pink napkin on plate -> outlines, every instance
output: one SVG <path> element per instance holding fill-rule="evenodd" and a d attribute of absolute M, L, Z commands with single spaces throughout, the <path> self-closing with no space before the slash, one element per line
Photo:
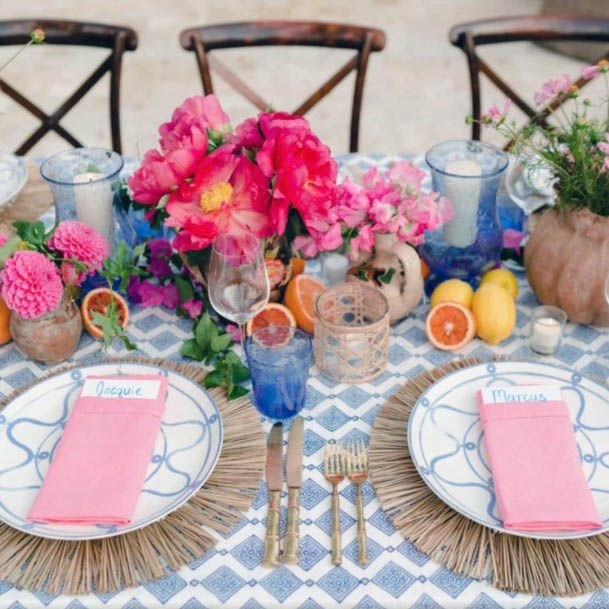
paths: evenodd
<path fill-rule="evenodd" d="M 56 524 L 95 524 L 118 525 L 128 524 L 132 519 L 151 459 L 164 408 L 168 379 L 157 375 L 121 375 L 107 377 L 89 376 L 85 381 L 58 445 L 40 490 L 28 516 L 31 521 Z"/>
<path fill-rule="evenodd" d="M 484 439 L 489 457 L 498 506 L 505 528 L 514 530 L 546 532 L 578 531 L 598 528 L 602 525 L 581 465 L 569 411 L 558 387 L 546 386 L 501 387 L 485 388 L 477 393 Z"/>

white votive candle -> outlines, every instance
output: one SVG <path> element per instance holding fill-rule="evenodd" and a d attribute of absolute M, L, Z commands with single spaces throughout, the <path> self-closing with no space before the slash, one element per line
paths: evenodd
<path fill-rule="evenodd" d="M 104 175 L 96 172 L 87 172 L 76 175 L 73 179 L 74 186 L 74 196 L 76 216 L 78 220 L 87 224 L 94 228 L 105 237 L 111 248 L 114 241 L 113 191 L 111 180 L 104 180 Z"/>
<path fill-rule="evenodd" d="M 551 317 L 541 317 L 533 320 L 530 342 L 531 348 L 538 353 L 548 355 L 554 354 L 558 349 L 560 345 L 562 337 L 562 325 L 558 320 Z"/>
<path fill-rule="evenodd" d="M 454 175 L 444 175 L 444 194 L 452 202 L 454 211 L 453 217 L 444 227 L 444 239 L 448 245 L 461 248 L 468 247 L 475 242 L 477 231 L 477 218 L 481 186 L 481 182 L 478 178 L 483 174 L 480 165 L 472 159 L 459 159 L 449 162 L 444 171 L 448 174 Z"/>

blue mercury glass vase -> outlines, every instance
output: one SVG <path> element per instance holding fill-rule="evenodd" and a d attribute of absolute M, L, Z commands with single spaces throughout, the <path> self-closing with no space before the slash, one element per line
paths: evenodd
<path fill-rule="evenodd" d="M 452 201 L 454 212 L 453 218 L 437 230 L 425 233 L 425 242 L 421 249 L 422 256 L 431 268 L 436 282 L 449 278 L 458 278 L 476 285 L 480 275 L 494 266 L 500 259 L 502 247 L 502 233 L 496 203 L 496 197 L 501 177 L 508 164 L 508 155 L 496 147 L 482 142 L 467 140 L 454 140 L 435 145 L 426 153 L 426 160 L 431 169 L 433 189 Z"/>

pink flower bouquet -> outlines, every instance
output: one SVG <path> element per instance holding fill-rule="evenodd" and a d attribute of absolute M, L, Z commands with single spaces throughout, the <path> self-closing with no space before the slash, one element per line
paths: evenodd
<path fill-rule="evenodd" d="M 300 236 L 295 239 L 295 245 L 309 258 L 325 248 L 319 246 L 327 243 L 326 249 L 335 249 L 344 244 L 352 260 L 356 260 L 361 252 L 371 253 L 377 233 L 394 233 L 399 241 L 415 246 L 424 243 L 425 231 L 433 231 L 451 219 L 453 212 L 452 203 L 435 192 L 426 193 L 421 189 L 425 172 L 407 161 L 400 161 L 383 174 L 375 168 L 369 169 L 360 185 L 347 178 L 337 187 L 331 217 L 335 222 L 322 238 L 316 239 L 314 233 L 308 236 Z"/>
<path fill-rule="evenodd" d="M 34 319 L 56 309 L 61 301 L 66 287 L 79 287 L 87 276 L 101 270 L 104 260 L 108 255 L 108 244 L 96 230 L 85 224 L 77 221 L 64 221 L 51 231 L 46 233 L 41 222 L 31 224 L 24 222 L 14 223 L 19 235 L 9 240 L 4 236 L 0 239 L 2 263 L 0 274 L 1 295 L 9 309 L 25 319 Z"/>
<path fill-rule="evenodd" d="M 133 201 L 148 209 L 147 216 L 151 222 L 164 222 L 176 230 L 173 247 L 182 253 L 207 249 L 219 234 L 226 232 L 249 232 L 261 238 L 284 236 L 289 225 L 291 234 L 301 233 L 312 238 L 320 250 L 333 249 L 340 244 L 334 200 L 337 168 L 329 149 L 316 137 L 305 118 L 284 113 L 265 112 L 243 122 L 232 132 L 229 120 L 214 95 L 190 97 L 175 110 L 170 121 L 159 127 L 159 149 L 146 152 L 141 166 L 128 181 Z M 333 237 L 326 234 L 333 230 Z"/>

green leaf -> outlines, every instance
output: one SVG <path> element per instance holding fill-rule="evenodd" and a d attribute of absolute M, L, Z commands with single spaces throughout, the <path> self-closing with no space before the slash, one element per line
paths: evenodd
<path fill-rule="evenodd" d="M 250 379 L 250 373 L 248 368 L 243 362 L 239 361 L 238 363 L 232 365 L 232 377 L 235 383 L 241 383 L 246 381 Z"/>
<path fill-rule="evenodd" d="M 180 305 L 188 301 L 193 299 L 194 294 L 192 286 L 190 282 L 183 278 L 179 276 L 174 278 L 174 283 L 178 291 Z"/>
<path fill-rule="evenodd" d="M 225 350 L 231 345 L 232 339 L 230 335 L 225 333 L 212 338 L 210 345 L 212 352 L 219 353 Z"/>
<path fill-rule="evenodd" d="M 218 331 L 217 327 L 210 317 L 208 313 L 204 313 L 201 317 L 194 330 L 195 338 L 197 342 L 203 351 L 207 351 L 213 338 L 218 335 Z"/>
<path fill-rule="evenodd" d="M 224 374 L 224 379 L 226 387 L 227 394 L 230 395 L 233 391 L 235 385 L 231 375 L 229 371 Z"/>
<path fill-rule="evenodd" d="M 366 272 L 365 268 L 361 268 L 357 270 L 357 278 L 363 281 L 368 281 L 368 276 Z"/>
<path fill-rule="evenodd" d="M 249 392 L 250 391 L 246 388 L 240 385 L 235 385 L 232 391 L 228 394 L 228 398 L 229 400 L 233 400 L 244 396 L 248 394 Z"/>
<path fill-rule="evenodd" d="M 189 339 L 183 343 L 180 349 L 180 355 L 183 357 L 193 359 L 200 361 L 202 360 L 204 355 L 203 351 L 195 339 Z"/>
<path fill-rule="evenodd" d="M 389 284 L 391 281 L 395 273 L 396 273 L 396 269 L 392 267 L 391 267 L 385 271 L 382 275 L 378 277 L 379 281 L 385 284 Z"/>
<path fill-rule="evenodd" d="M 210 372 L 205 376 L 204 380 L 204 384 L 206 388 L 211 388 L 218 387 L 222 385 L 224 381 L 224 375 L 221 370 L 215 369 Z"/>
<path fill-rule="evenodd" d="M 39 221 L 34 222 L 20 221 L 15 221 L 13 225 L 19 237 L 27 243 L 36 247 L 43 245 L 47 239 L 43 222 Z"/>
<path fill-rule="evenodd" d="M 17 250 L 22 240 L 17 236 L 12 236 L 0 249 L 0 266 L 2 266 L 6 260 L 14 254 Z"/>

